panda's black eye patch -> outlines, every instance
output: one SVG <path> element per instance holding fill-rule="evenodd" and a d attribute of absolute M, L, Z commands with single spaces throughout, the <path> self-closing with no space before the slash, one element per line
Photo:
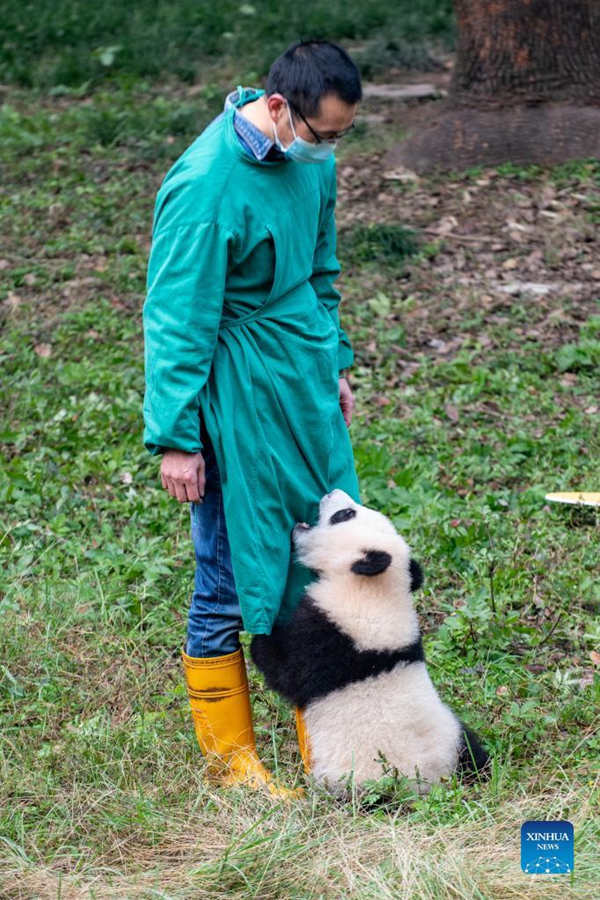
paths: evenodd
<path fill-rule="evenodd" d="M 330 525 L 334 525 L 348 520 L 356 516 L 356 510 L 352 508 L 345 508 L 338 511 L 331 516 L 329 522 Z"/>

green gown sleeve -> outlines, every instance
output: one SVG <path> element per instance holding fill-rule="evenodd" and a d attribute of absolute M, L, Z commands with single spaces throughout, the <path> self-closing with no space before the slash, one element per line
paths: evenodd
<path fill-rule="evenodd" d="M 335 220 L 336 182 L 334 169 L 330 195 L 323 222 L 321 226 L 313 261 L 313 273 L 311 279 L 311 283 L 319 299 L 327 309 L 338 331 L 339 340 L 338 353 L 338 367 L 340 371 L 352 365 L 354 356 L 351 344 L 347 335 L 340 325 L 339 314 L 339 304 L 342 297 L 333 285 L 340 272 L 340 267 L 336 255 L 336 225 Z"/>
<path fill-rule="evenodd" d="M 154 455 L 169 447 L 188 452 L 199 452 L 202 448 L 199 425 L 199 394 L 208 377 L 215 349 L 223 304 L 229 251 L 234 236 L 215 223 L 192 223 L 160 230 L 154 236 L 148 265 L 147 294 L 143 313 L 145 348 L 146 389 L 144 401 L 144 444 Z"/>

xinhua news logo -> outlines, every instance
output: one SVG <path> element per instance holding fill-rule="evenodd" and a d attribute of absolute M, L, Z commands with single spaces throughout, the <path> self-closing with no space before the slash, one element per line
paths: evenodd
<path fill-rule="evenodd" d="M 551 874 L 566 874 L 573 871 L 574 863 L 574 834 L 573 825 L 567 821 L 526 821 L 521 828 L 521 869 L 528 874 L 546 875 Z"/>

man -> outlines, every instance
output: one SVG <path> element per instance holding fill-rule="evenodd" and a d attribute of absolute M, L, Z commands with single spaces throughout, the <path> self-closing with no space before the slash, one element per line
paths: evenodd
<path fill-rule="evenodd" d="M 244 660 L 239 641 L 239 630 L 269 634 L 275 621 L 284 621 L 292 612 L 312 574 L 292 558 L 291 530 L 296 522 L 316 520 L 320 497 L 338 487 L 360 501 L 348 429 L 353 409 L 352 391 L 343 375 L 354 355 L 337 317 L 340 297 L 332 285 L 340 270 L 335 255 L 335 142 L 351 128 L 361 95 L 359 71 L 344 50 L 326 41 L 294 43 L 271 67 L 265 92 L 240 88 L 228 96 L 223 115 L 214 120 L 171 168 L 157 195 L 144 317 L 146 349 L 145 444 L 152 453 L 162 453 L 161 476 L 163 487 L 180 502 L 191 502 L 192 534 L 196 558 L 196 576 L 183 661 L 197 737 L 203 752 L 229 783 L 274 786 L 256 754 Z"/>

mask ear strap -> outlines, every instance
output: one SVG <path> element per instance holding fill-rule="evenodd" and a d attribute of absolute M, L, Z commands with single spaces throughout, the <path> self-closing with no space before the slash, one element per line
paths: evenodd
<path fill-rule="evenodd" d="M 291 128 L 293 136 L 293 140 L 287 148 L 284 147 L 279 138 L 277 131 L 276 123 L 273 121 L 273 127 L 275 138 L 275 143 L 278 148 L 285 154 L 295 139 L 297 141 L 297 137 L 292 118 L 290 106 L 288 101 L 284 98 L 286 105 Z"/>
<path fill-rule="evenodd" d="M 296 131 L 294 126 L 293 121 L 291 110 L 289 103 L 286 98 L 286 103 L 291 130 L 292 130 L 293 137 L 294 141 L 297 137 Z"/>

